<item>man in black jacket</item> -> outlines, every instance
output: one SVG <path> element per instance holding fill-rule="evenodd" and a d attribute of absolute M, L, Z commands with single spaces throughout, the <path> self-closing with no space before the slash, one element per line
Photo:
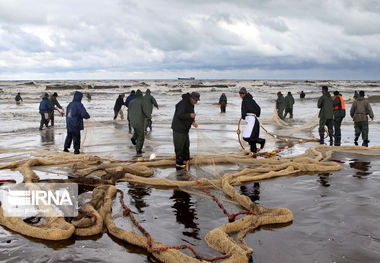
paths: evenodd
<path fill-rule="evenodd" d="M 251 94 L 247 92 L 246 88 L 240 88 L 239 94 L 242 99 L 241 112 L 241 118 L 245 120 L 247 124 L 243 134 L 243 139 L 250 144 L 250 149 L 252 153 L 257 153 L 257 148 L 256 143 L 260 144 L 260 149 L 264 149 L 263 148 L 265 144 L 265 139 L 259 138 L 260 124 L 257 118 L 260 116 L 261 111 L 260 106 L 256 103 Z"/>
<path fill-rule="evenodd" d="M 173 138 L 174 145 L 176 157 L 176 168 L 186 168 L 186 162 L 188 162 L 190 158 L 190 153 L 189 149 L 190 145 L 189 136 L 189 131 L 192 125 L 197 129 L 198 125 L 195 121 L 194 105 L 200 100 L 200 94 L 197 92 L 192 92 L 191 94 L 187 93 L 182 95 L 182 100 L 176 104 L 176 107 L 172 122 Z"/>
<path fill-rule="evenodd" d="M 123 111 L 122 110 L 122 106 L 124 105 L 124 101 L 125 93 L 121 93 L 123 94 L 120 94 L 115 102 L 114 109 L 114 120 L 116 120 L 119 114 L 122 120 L 124 119 Z"/>

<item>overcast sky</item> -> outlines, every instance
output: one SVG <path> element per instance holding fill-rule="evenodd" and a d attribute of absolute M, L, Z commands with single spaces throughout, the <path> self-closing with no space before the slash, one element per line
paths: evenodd
<path fill-rule="evenodd" d="M 162 79 L 182 77 L 239 79 L 380 79 L 380 0 L 374 0 L 175 0 L 0 0 L 0 79 Z"/>

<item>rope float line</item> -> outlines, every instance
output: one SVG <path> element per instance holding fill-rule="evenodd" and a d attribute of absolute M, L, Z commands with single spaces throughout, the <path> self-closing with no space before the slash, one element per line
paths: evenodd
<path fill-rule="evenodd" d="M 129 216 L 137 228 L 144 234 L 147 239 L 147 250 L 149 253 L 165 251 L 170 249 L 174 249 L 178 250 L 183 249 L 188 249 L 194 254 L 197 259 L 206 261 L 211 262 L 222 259 L 230 258 L 233 255 L 230 253 L 224 256 L 220 256 L 212 258 L 207 258 L 199 255 L 195 250 L 195 249 L 188 245 L 171 246 L 154 248 L 152 246 L 152 240 L 151 236 L 139 223 L 135 218 L 132 212 L 125 203 L 123 199 L 124 199 L 124 193 L 122 190 L 118 189 L 117 190 L 120 194 L 120 200 L 121 204 L 124 209 L 123 214 L 125 216 Z"/>

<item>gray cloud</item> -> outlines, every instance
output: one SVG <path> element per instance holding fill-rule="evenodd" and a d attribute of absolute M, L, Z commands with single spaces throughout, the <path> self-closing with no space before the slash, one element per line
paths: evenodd
<path fill-rule="evenodd" d="M 245 73 L 247 78 L 251 72 L 259 72 L 263 77 L 273 74 L 286 75 L 290 78 L 298 76 L 301 71 L 313 76 L 326 70 L 337 72 L 336 78 L 342 78 L 354 70 L 366 78 L 380 65 L 380 5 L 378 1 L 368 0 L 359 1 L 347 0 L 328 1 L 246 0 L 227 1 L 223 0 L 170 0 L 140 1 L 134 0 L 84 1 L 68 0 L 62 2 L 43 0 L 32 2 L 28 0 L 20 0 L 16 2 L 8 1 L 0 2 L 0 64 L 1 78 L 28 78 L 28 76 L 59 76 L 63 78 L 73 76 L 87 78 L 91 76 L 98 77 L 101 73 L 103 78 L 119 76 L 134 76 L 143 77 L 145 72 L 147 76 L 172 76 L 181 71 L 202 75 L 208 73 L 210 77 L 223 75 L 227 72 L 232 77 Z M 379 78 L 374 72 L 372 78 Z"/>

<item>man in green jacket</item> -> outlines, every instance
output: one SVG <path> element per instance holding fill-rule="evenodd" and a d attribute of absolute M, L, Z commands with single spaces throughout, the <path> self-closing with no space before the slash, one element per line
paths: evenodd
<path fill-rule="evenodd" d="M 55 93 L 50 97 L 50 103 L 53 108 L 54 109 L 49 112 L 49 119 L 51 123 L 51 126 L 54 126 L 54 110 L 62 109 L 60 110 L 62 110 L 61 114 L 63 117 L 64 113 L 64 109 L 59 103 L 57 99 L 58 95 L 57 92 L 53 92 Z"/>
<path fill-rule="evenodd" d="M 363 141 L 362 146 L 364 146 L 368 147 L 369 140 L 368 139 L 368 134 L 369 130 L 368 123 L 368 118 L 367 116 L 368 114 L 372 121 L 374 117 L 374 114 L 370 105 L 368 101 L 364 99 L 365 94 L 364 91 L 360 91 L 358 99 L 355 100 L 350 110 L 350 114 L 353 119 L 354 123 L 355 133 L 355 137 L 354 141 L 355 145 L 358 145 L 358 139 L 361 133 Z"/>
<path fill-rule="evenodd" d="M 292 92 L 288 92 L 287 96 L 285 98 L 285 112 L 284 117 L 285 119 L 288 113 L 289 113 L 291 120 L 293 117 L 293 106 L 295 102 L 293 97 L 291 93 Z"/>
<path fill-rule="evenodd" d="M 284 119 L 283 112 L 284 114 L 285 105 L 285 101 L 284 97 L 280 91 L 277 94 L 278 97 L 276 101 L 276 107 L 279 118 L 283 120 Z"/>
<path fill-rule="evenodd" d="M 142 90 L 137 90 L 135 95 L 135 99 L 134 99 L 129 103 L 128 112 L 128 117 L 130 121 L 130 123 L 133 128 L 134 132 L 131 141 L 135 146 L 136 144 L 136 151 L 137 155 L 141 155 L 144 142 L 144 122 L 145 118 L 148 118 L 149 114 L 147 110 L 144 106 L 143 95 L 141 91 Z"/>
<path fill-rule="evenodd" d="M 334 145 L 333 144 L 333 134 L 334 136 L 333 129 L 333 101 L 331 96 L 329 92 L 328 91 L 328 86 L 322 86 L 322 93 L 323 95 L 319 98 L 317 106 L 320 108 L 319 116 L 320 120 L 319 125 L 320 144 L 324 144 L 324 130 L 326 125 L 328 128 L 328 134 L 330 138 L 330 146 Z"/>
<path fill-rule="evenodd" d="M 147 89 L 143 98 L 144 104 L 144 108 L 145 106 L 148 114 L 148 116 L 144 122 L 144 131 L 147 131 L 148 126 L 150 129 L 151 132 L 152 130 L 152 115 L 151 117 L 154 105 L 157 109 L 158 111 L 159 107 L 156 100 L 151 94 L 151 93 L 150 89 Z"/>

